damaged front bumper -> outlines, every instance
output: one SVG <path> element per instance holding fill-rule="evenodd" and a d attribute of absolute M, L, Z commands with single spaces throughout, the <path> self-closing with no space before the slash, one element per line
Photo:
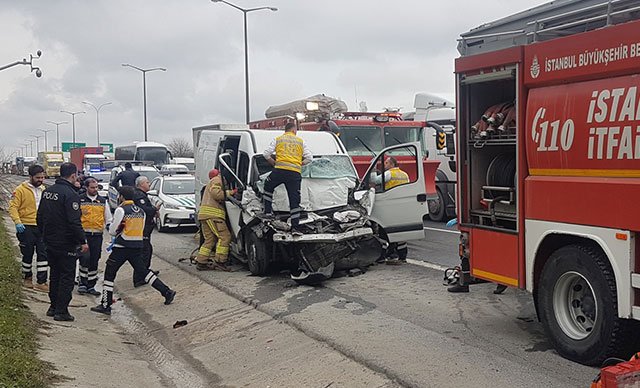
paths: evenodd
<path fill-rule="evenodd" d="M 294 243 L 298 242 L 317 243 L 325 243 L 340 242 L 361 237 L 373 236 L 373 232 L 372 228 L 366 227 L 362 227 L 350 231 L 338 233 L 319 233 L 298 235 L 287 232 L 278 231 L 273 236 L 273 242 L 289 242 Z"/>

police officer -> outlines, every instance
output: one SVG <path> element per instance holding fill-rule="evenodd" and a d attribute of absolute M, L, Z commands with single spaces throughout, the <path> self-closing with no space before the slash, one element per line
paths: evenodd
<path fill-rule="evenodd" d="M 48 265 L 44 243 L 40 232 L 37 227 L 36 216 L 44 188 L 43 182 L 45 177 L 45 173 L 43 167 L 39 165 L 33 165 L 28 168 L 29 180 L 20 184 L 15 190 L 12 196 L 9 207 L 9 214 L 14 222 L 22 256 L 23 286 L 43 292 L 48 292 L 47 277 Z M 34 247 L 37 260 L 37 283 L 33 285 L 32 261 L 33 263 Z"/>
<path fill-rule="evenodd" d="M 43 236 L 50 267 L 50 287 L 49 291 L 50 305 L 46 316 L 53 316 L 55 321 L 73 321 L 74 317 L 69 314 L 68 307 L 72 297 L 76 264 L 79 252 L 86 253 L 89 248 L 87 244 L 81 221 L 80 199 L 74 184 L 77 178 L 77 169 L 74 163 L 63 163 L 60 167 L 60 177 L 56 180 L 55 184 L 43 192 L 37 215 L 37 221 L 38 227 Z"/>
<path fill-rule="evenodd" d="M 290 207 L 291 221 L 292 231 L 298 231 L 301 210 L 300 205 L 301 171 L 302 165 L 310 162 L 313 156 L 301 138 L 297 136 L 297 131 L 294 123 L 287 123 L 285 126 L 285 133 L 275 139 L 263 153 L 264 157 L 271 165 L 275 167 L 267 179 L 264 189 L 264 210 L 265 216 L 269 217 L 273 216 L 272 204 L 274 191 L 280 184 L 284 184 L 286 188 Z M 275 159 L 272 157 L 275 153 Z"/>
<path fill-rule="evenodd" d="M 114 282 L 118 271 L 124 263 L 128 261 L 137 273 L 145 273 L 144 281 L 160 292 L 165 299 L 165 305 L 171 304 L 177 294 L 165 284 L 151 271 L 146 268 L 142 261 L 141 252 L 143 244 L 143 233 L 146 217 L 144 211 L 134 204 L 134 188 L 129 186 L 125 186 L 120 189 L 121 204 L 114 213 L 114 217 L 109 232 L 115 239 L 112 251 L 106 263 L 101 304 L 90 309 L 92 311 L 111 316 L 111 310 Z"/>
<path fill-rule="evenodd" d="M 408 174 L 399 168 L 398 163 L 396 158 L 389 156 L 384 160 L 384 174 L 376 175 L 374 179 L 375 184 L 381 185 L 384 180 L 384 190 L 386 191 L 398 186 L 410 183 L 410 179 Z M 395 243 L 390 243 L 386 253 L 386 264 L 392 265 L 406 262 L 406 258 L 408 253 L 407 242 L 393 242 Z"/>
<path fill-rule="evenodd" d="M 235 194 L 238 190 L 224 190 L 222 179 L 217 169 L 213 169 L 209 173 L 210 180 L 204 190 L 198 215 L 198 219 L 201 224 L 201 233 L 204 238 L 204 242 L 200 246 L 196 260 L 196 268 L 199 270 L 216 270 L 229 271 L 226 265 L 229 252 L 229 245 L 231 241 L 231 235 L 226 224 L 226 215 L 224 205 L 225 198 Z M 210 259 L 214 246 L 216 247 L 214 260 Z"/>
<path fill-rule="evenodd" d="M 134 171 L 130 162 L 126 162 L 124 166 L 125 166 L 125 170 L 119 173 L 116 177 L 111 183 L 111 187 L 112 186 L 118 189 L 119 185 L 125 186 L 129 186 L 133 187 L 135 185 L 135 181 L 140 175 L 138 172 Z"/>
<path fill-rule="evenodd" d="M 80 256 L 80 265 L 79 269 L 80 277 L 80 282 L 78 288 L 78 294 L 89 294 L 97 296 L 102 294 L 95 289 L 97 279 L 98 263 L 101 256 L 104 229 L 110 225 L 112 221 L 112 216 L 110 210 L 106 204 L 107 200 L 98 194 L 98 183 L 96 179 L 88 176 L 84 181 L 85 193 L 80 195 L 80 206 L 82 215 L 81 220 L 89 248 L 89 252 Z"/>
<path fill-rule="evenodd" d="M 138 207 L 144 211 L 146 218 L 143 235 L 142 258 L 143 263 L 145 266 L 145 272 L 134 272 L 133 277 L 134 287 L 139 287 L 145 285 L 146 269 L 150 268 L 153 249 L 151 242 L 151 235 L 155 226 L 155 219 L 158 208 L 152 204 L 147 194 L 150 188 L 150 183 L 147 177 L 140 175 L 135 181 L 134 202 Z M 160 271 L 153 271 L 157 275 Z"/>

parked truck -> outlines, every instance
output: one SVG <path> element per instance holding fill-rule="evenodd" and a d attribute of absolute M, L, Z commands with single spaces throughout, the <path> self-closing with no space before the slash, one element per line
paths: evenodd
<path fill-rule="evenodd" d="M 353 163 L 339 138 L 331 132 L 305 131 L 298 132 L 313 154 L 313 161 L 303 168 L 301 191 L 301 235 L 291 233 L 286 191 L 283 185 L 276 189 L 273 196 L 276 219 L 266 219 L 259 216 L 263 211 L 261 199 L 265 181 L 272 169 L 262 154 L 270 142 L 283 132 L 272 130 L 251 130 L 245 125 L 222 124 L 193 128 L 193 135 L 196 165 L 196 192 L 199 194 L 208 181 L 208 173 L 213 167 L 220 170 L 229 189 L 238 188 L 237 197 L 228 197 L 225 203 L 227 215 L 233 238 L 231 253 L 246 264 L 254 275 L 265 275 L 276 263 L 292 266 L 292 279 L 301 282 L 317 282 L 331 277 L 334 271 L 370 265 L 383 254 L 384 249 L 391 243 L 424 238 L 422 219 L 428 212 L 426 200 L 435 193 L 434 170 L 428 175 L 422 165 L 422 152 L 419 142 L 397 145 L 383 149 L 373 160 L 363 180 L 359 180 Z M 397 153 L 411 155 L 404 168 L 413 174 L 409 183 L 391 188 L 372 179 L 377 172 L 382 174 L 384 158 Z M 195 195 L 198 207 L 200 195 Z"/>
<path fill-rule="evenodd" d="M 44 168 L 46 177 L 49 178 L 56 178 L 60 176 L 60 165 L 64 162 L 63 153 L 61 152 L 40 152 L 38 155 L 38 163 Z"/>
<path fill-rule="evenodd" d="M 554 347 L 562 356 L 584 364 L 598 365 L 609 356 L 625 356 L 638 349 L 637 335 L 640 316 L 640 209 L 635 202 L 640 196 L 640 67 L 640 26 L 638 1 L 581 0 L 552 2 L 482 26 L 461 35 L 458 48 L 461 55 L 455 62 L 457 98 L 457 118 L 458 212 L 463 275 L 467 263 L 473 277 L 531 291 L 539 318 Z"/>
<path fill-rule="evenodd" d="M 103 169 L 101 164 L 106 158 L 103 153 L 103 147 L 79 147 L 71 149 L 70 154 L 70 161 L 75 164 L 79 171 L 85 171 L 87 174 L 91 171 L 102 171 Z"/>

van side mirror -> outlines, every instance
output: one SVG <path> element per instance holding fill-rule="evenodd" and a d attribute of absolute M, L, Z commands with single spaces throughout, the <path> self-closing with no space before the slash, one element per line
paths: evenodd
<path fill-rule="evenodd" d="M 156 190 L 149 190 L 146 194 L 150 196 L 158 196 L 158 191 Z"/>

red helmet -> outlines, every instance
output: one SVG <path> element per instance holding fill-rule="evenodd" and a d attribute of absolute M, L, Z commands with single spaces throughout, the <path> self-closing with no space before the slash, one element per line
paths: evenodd
<path fill-rule="evenodd" d="M 214 168 L 215 169 L 210 170 L 208 174 L 210 180 L 211 179 L 219 175 L 219 170 Z"/>

